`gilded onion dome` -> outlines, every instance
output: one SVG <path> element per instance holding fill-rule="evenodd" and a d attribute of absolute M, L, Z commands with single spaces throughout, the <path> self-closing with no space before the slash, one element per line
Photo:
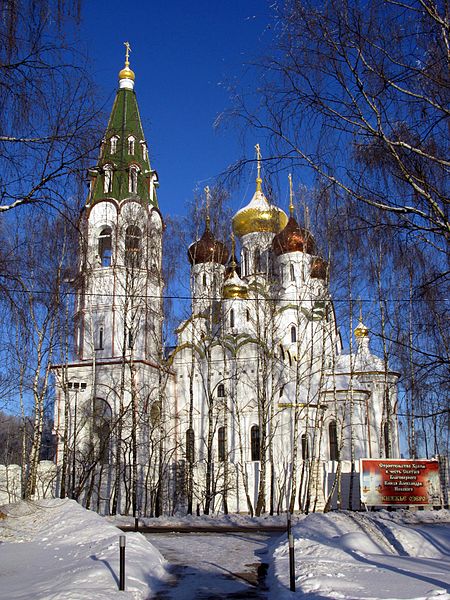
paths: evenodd
<path fill-rule="evenodd" d="M 262 180 L 260 175 L 261 167 L 261 157 L 259 144 L 256 145 L 257 157 L 257 167 L 256 190 L 249 204 L 238 211 L 234 216 L 232 220 L 233 231 L 237 236 L 241 237 L 247 234 L 257 232 L 267 232 L 278 233 L 284 228 L 287 222 L 287 216 L 284 211 L 270 204 L 262 191 Z"/>
<path fill-rule="evenodd" d="M 369 333 L 369 328 L 362 323 L 361 319 L 358 325 L 355 329 L 354 331 L 355 337 L 360 338 L 368 337 Z"/>
<path fill-rule="evenodd" d="M 313 278 L 326 280 L 328 272 L 328 263 L 322 257 L 317 257 L 313 259 L 311 267 L 310 276 Z"/>
<path fill-rule="evenodd" d="M 188 258 L 191 265 L 212 262 L 224 265 L 226 265 L 229 257 L 229 252 L 225 244 L 216 239 L 210 230 L 209 204 L 210 202 L 210 192 L 209 187 L 205 187 L 206 201 L 206 219 L 205 230 L 201 238 L 192 244 L 191 245 L 188 250 Z"/>
<path fill-rule="evenodd" d="M 191 245 L 188 250 L 188 258 L 191 265 L 210 262 L 220 263 L 218 264 L 226 265 L 229 256 L 229 252 L 225 245 L 214 237 L 209 228 L 208 222 L 202 237 Z"/>
<path fill-rule="evenodd" d="M 131 80 L 133 83 L 135 79 L 135 74 L 130 68 L 129 58 L 129 54 L 131 51 L 130 44 L 127 42 L 124 43 L 126 49 L 125 66 L 119 73 L 118 77 L 119 81 L 124 80 Z"/>
<path fill-rule="evenodd" d="M 286 226 L 274 238 L 272 242 L 272 246 L 274 253 L 278 256 L 288 253 L 295 252 L 303 252 L 307 254 L 315 254 L 315 242 L 313 237 L 308 230 L 300 227 L 294 217 L 292 178 L 289 173 L 290 195 L 290 203 L 289 208 L 290 212 L 290 216 Z"/>
<path fill-rule="evenodd" d="M 237 272 L 237 264 L 235 256 L 235 239 L 233 231 L 231 234 L 232 246 L 232 254 L 230 262 L 227 268 L 227 273 L 225 281 L 223 285 L 223 299 L 230 299 L 239 298 L 244 299 L 248 297 L 248 287 L 244 281 L 242 280 Z"/>
<path fill-rule="evenodd" d="M 244 299 L 248 297 L 248 289 L 247 285 L 246 285 L 235 271 L 233 271 L 230 277 L 226 279 L 223 285 L 223 299 L 230 299 L 239 298 Z"/>

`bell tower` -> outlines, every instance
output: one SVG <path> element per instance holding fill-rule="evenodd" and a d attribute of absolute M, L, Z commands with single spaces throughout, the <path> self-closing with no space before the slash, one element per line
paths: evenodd
<path fill-rule="evenodd" d="M 75 489 L 86 464 L 110 464 L 114 473 L 114 487 L 101 493 L 114 500 L 113 510 L 120 510 L 123 474 L 132 464 L 136 479 L 140 469 L 145 469 L 148 454 L 150 413 L 160 406 L 159 389 L 162 348 L 162 300 L 163 284 L 161 269 L 163 224 L 157 201 L 158 175 L 151 165 L 134 89 L 135 75 L 129 66 L 130 45 L 126 42 L 125 66 L 119 73 L 119 85 L 96 165 L 89 170 L 90 188 L 80 224 L 80 255 L 75 308 L 75 361 L 53 367 L 56 378 L 55 428 L 58 439 L 56 462 L 62 467 L 64 484 Z"/>

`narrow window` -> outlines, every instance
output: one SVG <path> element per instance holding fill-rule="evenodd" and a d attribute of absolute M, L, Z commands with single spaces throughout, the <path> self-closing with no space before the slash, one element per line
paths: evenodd
<path fill-rule="evenodd" d="M 230 327 L 233 328 L 234 328 L 235 324 L 234 311 L 234 309 L 231 309 L 230 312 Z"/>
<path fill-rule="evenodd" d="M 218 458 L 221 462 L 225 461 L 226 450 L 225 447 L 225 427 L 220 427 L 218 430 Z"/>
<path fill-rule="evenodd" d="M 207 281 L 206 274 L 203 274 L 202 280 L 202 284 L 205 289 L 207 286 Z"/>
<path fill-rule="evenodd" d="M 337 432 L 337 428 L 336 421 L 332 420 L 329 424 L 329 446 L 330 460 L 338 460 L 338 447 Z"/>
<path fill-rule="evenodd" d="M 250 313 L 249 309 L 246 309 L 246 318 L 247 322 L 250 321 Z"/>
<path fill-rule="evenodd" d="M 260 250 L 258 249 L 256 249 L 254 255 L 254 268 L 255 272 L 260 272 L 261 268 L 261 259 Z"/>
<path fill-rule="evenodd" d="M 143 141 L 141 141 L 140 144 L 141 144 L 142 152 L 142 157 L 144 161 L 146 161 L 148 156 L 148 153 L 146 143 Z"/>
<path fill-rule="evenodd" d="M 283 396 L 284 392 L 285 385 L 283 384 L 280 388 L 279 393 L 279 397 L 281 398 Z"/>
<path fill-rule="evenodd" d="M 251 429 L 251 461 L 260 461 L 260 430 L 258 426 L 254 425 Z"/>
<path fill-rule="evenodd" d="M 390 458 L 390 437 L 389 426 L 388 422 L 385 422 L 383 428 L 384 438 L 384 442 L 385 458 Z"/>
<path fill-rule="evenodd" d="M 130 155 L 134 155 L 135 149 L 135 139 L 133 136 L 129 136 L 128 139 L 128 154 Z"/>
<path fill-rule="evenodd" d="M 111 193 L 112 191 L 113 177 L 113 170 L 111 165 L 105 165 L 104 168 L 104 193 Z"/>
<path fill-rule="evenodd" d="M 217 390 L 217 396 L 220 397 L 225 397 L 225 389 L 224 384 L 219 384 Z"/>
<path fill-rule="evenodd" d="M 293 326 L 291 328 L 291 343 L 295 343 L 297 340 L 297 333 L 296 328 L 297 327 Z"/>
<path fill-rule="evenodd" d="M 104 330 L 103 326 L 99 328 L 98 335 L 98 345 L 97 349 L 99 350 L 103 350 L 104 348 Z"/>
<path fill-rule="evenodd" d="M 93 427 L 95 438 L 95 447 L 98 460 L 101 464 L 105 464 L 109 462 L 110 458 L 110 443 L 112 419 L 112 413 L 110 405 L 104 400 L 100 398 L 94 398 L 93 415 Z"/>
<path fill-rule="evenodd" d="M 138 190 L 138 179 L 139 167 L 136 165 L 131 165 L 129 171 L 129 192 L 133 194 L 137 194 Z"/>
<path fill-rule="evenodd" d="M 295 275 L 294 266 L 291 262 L 290 265 L 290 277 L 291 281 L 295 281 Z"/>
<path fill-rule="evenodd" d="M 302 458 L 304 460 L 308 460 L 309 458 L 309 445 L 308 438 L 306 434 L 303 434 L 301 438 Z"/>
<path fill-rule="evenodd" d="M 189 463 L 193 463 L 195 458 L 195 441 L 194 430 L 191 428 L 186 431 L 186 459 Z"/>
<path fill-rule="evenodd" d="M 139 228 L 135 226 L 130 226 L 126 228 L 125 243 L 125 265 L 128 267 L 139 267 L 141 258 L 141 232 Z"/>
<path fill-rule="evenodd" d="M 128 343 L 128 349 L 133 349 L 133 334 L 130 328 L 128 331 L 128 337 L 127 335 Z"/>
<path fill-rule="evenodd" d="M 116 153 L 117 149 L 117 144 L 119 137 L 117 136 L 112 136 L 110 139 L 110 153 L 112 154 Z"/>
<path fill-rule="evenodd" d="M 100 232 L 98 244 L 98 253 L 102 267 L 107 267 L 111 266 L 112 252 L 112 232 L 110 227 L 106 227 Z"/>
<path fill-rule="evenodd" d="M 243 250 L 244 274 L 246 277 L 249 273 L 249 266 L 248 251 L 245 247 Z"/>

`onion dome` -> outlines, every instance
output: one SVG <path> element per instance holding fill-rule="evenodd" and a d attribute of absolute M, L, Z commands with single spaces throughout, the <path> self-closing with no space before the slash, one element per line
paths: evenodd
<path fill-rule="evenodd" d="M 328 263 L 322 257 L 317 257 L 313 259 L 311 268 L 310 275 L 313 278 L 326 280 L 328 273 Z"/>
<path fill-rule="evenodd" d="M 237 273 L 233 269 L 231 276 L 226 279 L 223 285 L 223 299 L 234 299 L 236 298 L 245 299 L 248 297 L 248 288 L 246 284 L 242 280 Z"/>
<path fill-rule="evenodd" d="M 200 239 L 193 243 L 188 250 L 188 258 L 191 265 L 212 262 L 224 265 L 227 263 L 229 255 L 228 250 L 224 244 L 216 239 L 209 229 L 209 225 L 208 221 L 204 232 Z"/>
<path fill-rule="evenodd" d="M 307 254 L 315 254 L 315 242 L 313 237 L 308 230 L 300 227 L 293 215 L 294 211 L 293 199 L 292 178 L 289 173 L 290 193 L 290 203 L 289 208 L 290 212 L 290 216 L 286 226 L 274 238 L 272 242 L 272 246 L 274 253 L 278 256 L 288 253 L 295 252 L 303 252 Z"/>
<path fill-rule="evenodd" d="M 315 254 L 315 242 L 313 237 L 306 229 L 300 228 L 297 222 L 293 216 L 291 216 L 285 228 L 278 234 L 274 238 L 272 242 L 272 246 L 274 253 L 278 256 L 292 252 L 303 252 L 307 254 Z"/>
<path fill-rule="evenodd" d="M 248 295 L 248 286 L 241 279 L 236 270 L 235 247 L 235 238 L 233 232 L 231 233 L 232 249 L 232 256 L 227 270 L 229 271 L 223 286 L 223 299 L 233 299 L 238 298 L 245 299 Z"/>
<path fill-rule="evenodd" d="M 210 230 L 209 204 L 210 202 L 210 192 L 209 187 L 205 187 L 206 201 L 206 219 L 205 230 L 201 238 L 192 244 L 191 245 L 188 250 L 188 258 L 191 265 L 212 262 L 224 265 L 227 263 L 229 256 L 229 252 L 225 245 L 216 239 Z"/>
<path fill-rule="evenodd" d="M 361 320 L 360 319 L 358 326 L 355 328 L 354 333 L 356 338 L 364 338 L 369 336 L 369 331 L 368 327 L 363 324 Z"/>
<path fill-rule="evenodd" d="M 261 167 L 261 157 L 259 144 L 256 145 L 257 157 L 257 167 L 256 190 L 249 204 L 238 211 L 233 217 L 232 222 L 233 230 L 237 236 L 241 237 L 247 234 L 257 232 L 268 232 L 277 233 L 281 231 L 287 222 L 287 217 L 284 211 L 270 204 L 262 191 L 262 180 L 260 175 Z"/>

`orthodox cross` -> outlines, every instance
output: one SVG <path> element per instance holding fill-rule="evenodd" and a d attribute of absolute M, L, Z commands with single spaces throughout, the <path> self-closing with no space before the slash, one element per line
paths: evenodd
<path fill-rule="evenodd" d="M 128 41 L 124 42 L 124 44 L 126 48 L 125 64 L 128 68 L 129 64 L 129 55 L 131 52 L 131 47 Z"/>

